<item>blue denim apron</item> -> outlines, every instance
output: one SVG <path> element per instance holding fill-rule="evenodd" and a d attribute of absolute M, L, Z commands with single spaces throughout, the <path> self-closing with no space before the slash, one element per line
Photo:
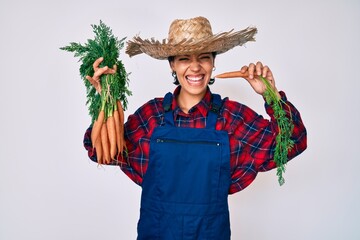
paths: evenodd
<path fill-rule="evenodd" d="M 230 229 L 228 205 L 228 192 L 230 185 L 230 152 L 228 136 L 227 132 L 214 130 L 221 104 L 221 99 L 219 95 L 213 94 L 212 109 L 208 114 L 206 128 L 186 128 L 174 126 L 173 110 L 171 110 L 172 94 L 168 93 L 165 97 L 163 103 L 165 111 L 164 124 L 154 129 L 150 145 L 150 158 L 148 168 L 143 180 L 141 201 L 140 218 L 138 224 L 138 239 L 187 240 L 203 239 L 210 240 L 230 240 Z"/>

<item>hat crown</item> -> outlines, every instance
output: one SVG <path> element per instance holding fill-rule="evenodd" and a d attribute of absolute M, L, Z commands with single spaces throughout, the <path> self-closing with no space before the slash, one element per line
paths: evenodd
<path fill-rule="evenodd" d="M 180 19 L 174 20 L 171 24 L 169 29 L 168 38 L 168 43 L 174 45 L 172 44 L 177 44 L 184 41 L 191 42 L 196 42 L 207 38 L 213 36 L 212 29 L 210 23 L 207 18 L 201 17 L 195 17 L 197 18 L 185 19 L 186 20 Z"/>

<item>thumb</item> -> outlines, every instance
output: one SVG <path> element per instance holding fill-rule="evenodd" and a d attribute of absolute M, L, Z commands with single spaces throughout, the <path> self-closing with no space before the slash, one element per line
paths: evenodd
<path fill-rule="evenodd" d="M 90 76 L 86 76 L 85 78 L 92 84 L 94 85 L 94 81 L 92 77 Z"/>

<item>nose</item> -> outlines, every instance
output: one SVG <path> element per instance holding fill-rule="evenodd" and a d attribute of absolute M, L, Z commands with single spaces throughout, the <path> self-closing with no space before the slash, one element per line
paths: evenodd
<path fill-rule="evenodd" d="M 201 68 L 200 62 L 198 60 L 194 60 L 192 61 L 191 62 L 189 68 L 191 71 L 196 72 L 200 70 Z"/>

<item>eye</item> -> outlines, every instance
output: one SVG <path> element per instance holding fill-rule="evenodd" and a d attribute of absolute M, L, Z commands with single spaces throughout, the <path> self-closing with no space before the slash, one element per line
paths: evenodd
<path fill-rule="evenodd" d="M 175 60 L 178 61 L 187 61 L 191 58 L 187 55 L 179 55 L 175 57 Z"/>
<path fill-rule="evenodd" d="M 204 55 L 199 58 L 203 59 L 210 59 L 210 55 Z"/>
<path fill-rule="evenodd" d="M 200 61 L 207 62 L 212 60 L 210 59 L 212 59 L 210 54 L 203 54 L 205 55 L 201 55 L 199 58 Z"/>

